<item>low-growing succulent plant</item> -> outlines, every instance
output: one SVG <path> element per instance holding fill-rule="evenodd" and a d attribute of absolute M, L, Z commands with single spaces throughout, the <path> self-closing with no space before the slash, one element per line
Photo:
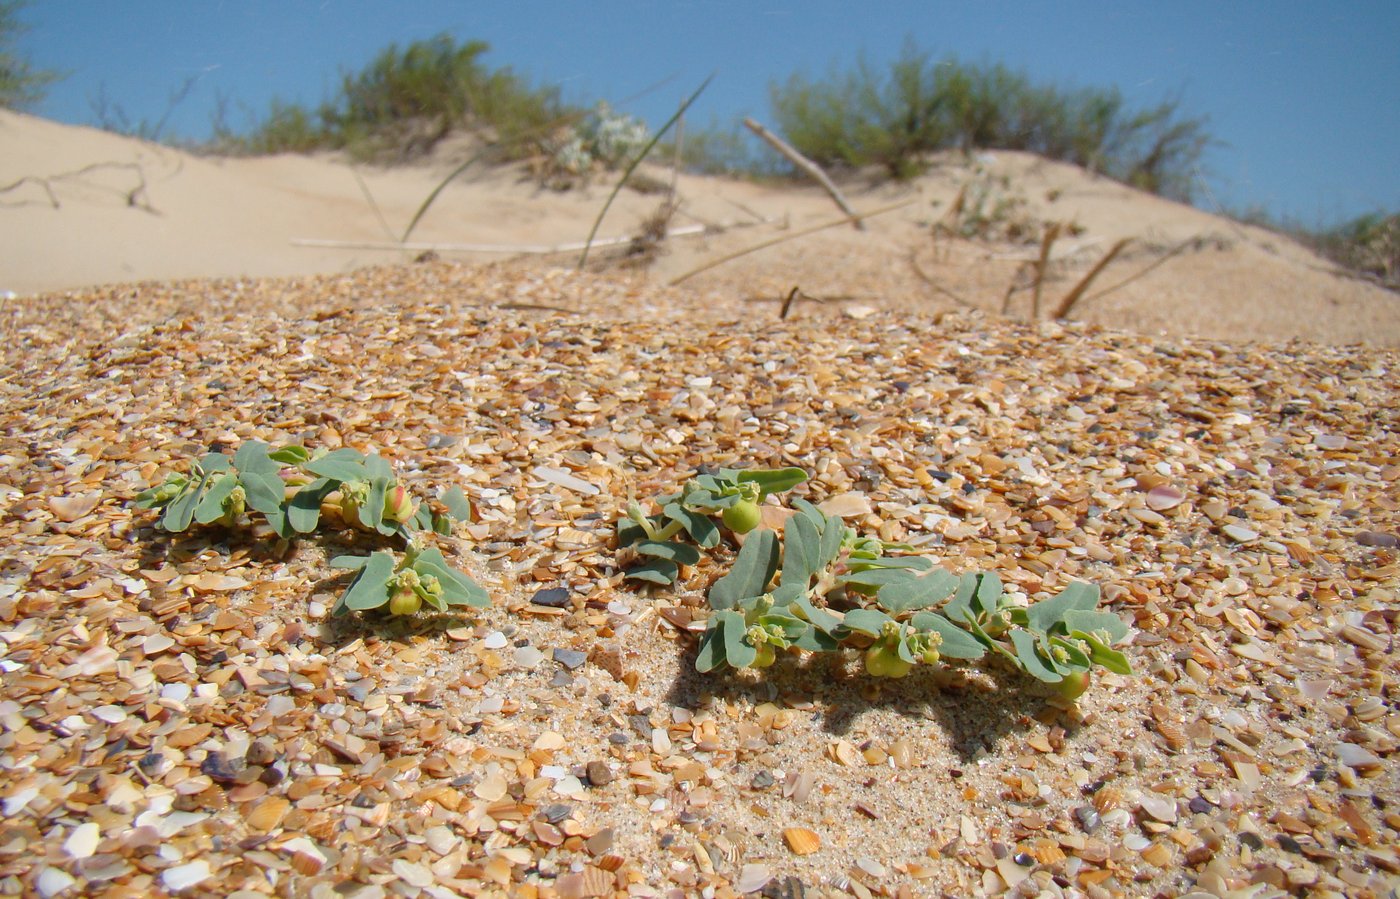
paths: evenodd
<path fill-rule="evenodd" d="M 710 549 L 718 545 L 721 533 L 713 518 L 718 514 L 724 527 L 738 534 L 745 534 L 757 527 L 762 517 L 760 505 L 768 496 L 785 492 L 804 482 L 808 476 L 800 468 L 787 468 L 774 470 L 740 470 L 725 469 L 699 474 L 686 483 L 682 492 L 657 498 L 660 514 L 648 515 L 635 500 L 629 501 L 625 518 L 618 522 L 618 544 L 646 560 L 626 571 L 627 578 L 665 585 L 673 583 L 678 576 L 681 565 L 694 565 L 700 558 L 697 548 Z"/>
<path fill-rule="evenodd" d="M 709 586 L 711 612 L 695 661 L 701 672 L 732 668 L 764 668 L 786 653 L 859 650 L 866 672 L 877 677 L 904 677 L 920 664 L 996 657 L 1055 688 L 1071 701 L 1085 690 L 1093 667 L 1131 675 L 1128 659 L 1112 646 L 1126 638 L 1130 628 L 1115 614 L 1097 609 L 1101 594 L 1097 586 L 1075 582 L 1051 598 L 1027 605 L 1006 592 L 996 573 L 952 574 L 906 546 L 862 535 L 809 502 L 796 499 L 781 541 L 773 530 L 749 531 L 728 572 Z M 681 564 L 692 564 L 700 558 L 695 547 L 675 539 L 683 532 L 702 548 L 715 547 L 721 535 L 708 516 L 786 489 L 806 480 L 801 470 L 723 472 L 695 476 L 678 494 L 660 498 L 661 515 L 646 516 L 634 501 L 619 526 L 619 544 L 647 558 L 626 576 L 665 585 L 675 581 Z M 750 525 L 748 514 L 734 524 Z M 723 522 L 738 534 L 745 531 Z"/>
<path fill-rule="evenodd" d="M 453 606 L 488 606 L 490 598 L 470 577 L 450 567 L 438 549 L 426 545 L 421 532 L 450 535 L 453 521 L 470 518 L 470 505 L 459 487 L 451 487 L 439 497 L 441 512 L 418 500 L 396 479 L 388 462 L 376 454 L 365 455 L 349 447 L 316 454 L 294 444 L 274 450 L 260 441 L 247 441 L 231 456 L 212 452 L 189 464 L 189 474 L 172 474 L 161 484 L 137 495 L 137 508 L 160 509 L 159 527 L 172 532 L 182 532 L 194 524 L 234 527 L 251 511 L 262 515 L 277 536 L 287 539 L 317 531 L 326 512 L 339 519 L 342 525 L 403 542 L 406 551 L 400 563 L 386 550 L 365 557 L 341 556 L 331 560 L 332 567 L 357 570 L 357 576 L 335 607 L 335 614 L 386 607 L 395 615 L 411 614 L 426 605 L 442 613 Z"/>

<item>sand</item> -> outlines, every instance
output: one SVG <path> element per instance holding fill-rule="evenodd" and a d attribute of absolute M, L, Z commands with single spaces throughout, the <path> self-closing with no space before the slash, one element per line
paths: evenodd
<path fill-rule="evenodd" d="M 666 281 L 725 250 L 829 219 L 829 200 L 812 190 L 685 180 L 686 205 L 723 221 L 781 219 L 671 244 L 652 267 L 577 274 L 535 257 L 362 266 L 369 256 L 292 247 L 294 236 L 371 240 L 377 226 L 347 168 L 333 160 L 213 161 L 8 115 L 9 135 L 33 129 L 32 172 L 73 171 L 99 152 L 147 171 L 149 196 L 131 208 L 91 178 L 25 186 L 6 195 L 7 276 L 44 293 L 0 303 L 6 341 L 0 364 L 0 893 L 41 895 L 520 896 L 1086 896 L 1384 895 L 1400 884 L 1396 697 L 1400 454 L 1392 295 L 1331 273 L 1296 246 L 1056 166 L 1002 153 L 983 161 L 1037 186 L 1026 205 L 1081 220 L 1088 259 L 1131 229 L 1144 246 L 1104 278 L 1127 277 L 1171 247 L 1206 236 L 1122 291 L 1082 305 L 1083 315 L 1136 318 L 1034 323 L 999 315 L 932 292 L 907 259 L 965 302 L 995 310 L 1027 245 L 935 237 L 932 227 L 970 173 L 950 164 L 912 187 L 850 187 L 857 208 L 917 199 L 861 233 L 845 225 L 669 288 Z M 852 528 L 915 544 L 950 571 L 992 570 L 1031 600 L 1083 579 L 1101 586 L 1105 607 L 1132 624 L 1131 676 L 1106 674 L 1074 705 L 996 664 L 923 669 L 900 681 L 871 681 L 852 656 L 831 664 L 791 656 L 761 673 L 698 674 L 692 628 L 733 549 L 719 549 L 669 591 L 627 583 L 611 535 L 624 499 L 672 492 L 701 465 L 801 466 L 813 475 L 796 493 L 815 502 L 843 496 Z M 493 599 L 483 611 L 398 621 L 327 614 L 345 583 L 328 561 L 364 539 L 343 528 L 281 544 L 243 525 L 164 535 L 133 498 L 204 451 L 254 440 L 380 452 L 420 497 L 459 485 L 477 511 L 440 545 Z M 456 240 L 566 241 L 582 235 L 604 189 L 554 194 L 497 170 L 467 184 L 426 233 Z M 405 191 L 386 218 L 407 217 L 434 167 L 363 173 L 376 197 Z M 623 232 L 657 202 L 633 193 L 615 215 Z M 1088 262 L 1071 256 L 1045 293 L 1057 298 Z M 786 321 L 776 300 L 801 287 Z"/>
<path fill-rule="evenodd" d="M 688 286 L 712 297 L 736 296 L 770 305 L 797 288 L 808 296 L 880 307 L 937 310 L 954 307 L 1030 315 L 1028 282 L 1043 222 L 1063 222 L 1044 287 L 1043 316 L 1118 239 L 1132 241 L 1070 312 L 1071 318 L 1140 332 L 1326 343 L 1400 345 L 1400 295 L 1336 272 L 1332 265 L 1284 237 L 1145 194 L 1073 167 L 1011 152 L 942 157 L 929 174 L 905 185 L 877 184 L 857 178 L 842 187 L 861 211 L 906 201 L 908 205 L 868 222 L 864 232 L 843 225 L 742 258 L 689 280 Z M 418 250 L 299 246 L 299 240 L 381 244 L 401 235 L 430 190 L 474 148 L 470 142 L 447 143 L 432 159 L 393 168 L 353 164 L 333 155 L 230 159 L 205 157 L 97 131 L 0 111 L 0 289 L 20 295 L 97 285 L 193 277 L 237 277 L 349 272 L 366 265 L 413 259 Z M 563 193 L 542 187 L 525 164 L 470 169 L 443 192 L 411 239 L 423 245 L 497 245 L 499 252 L 440 252 L 440 256 L 468 262 L 511 260 L 534 268 L 576 265 L 576 252 L 527 256 L 510 247 L 550 247 L 585 240 L 612 184 L 604 177 Z M 650 283 L 663 284 L 721 256 L 830 220 L 840 214 L 820 188 L 681 176 L 672 228 L 708 227 L 706 234 L 677 237 L 663 246 L 644 271 Z M 598 232 L 603 238 L 637 234 L 664 196 L 624 189 Z M 960 192 L 967 212 L 960 223 L 975 239 L 939 232 Z M 976 209 L 991 221 L 987 230 L 966 224 Z M 1101 297 L 1095 293 L 1130 278 L 1137 279 Z M 650 170 L 653 180 L 666 182 L 665 170 Z"/>

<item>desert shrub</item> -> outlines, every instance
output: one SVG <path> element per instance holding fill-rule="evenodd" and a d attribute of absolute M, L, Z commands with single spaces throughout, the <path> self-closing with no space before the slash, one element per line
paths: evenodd
<path fill-rule="evenodd" d="M 509 69 L 490 69 L 480 60 L 490 47 L 482 41 L 459 42 L 445 34 L 403 46 L 390 45 L 359 71 L 344 73 L 335 95 L 315 109 L 274 100 L 271 110 L 244 135 L 220 134 L 218 142 L 225 151 L 253 153 L 302 152 L 313 149 L 343 149 L 362 159 L 404 158 L 425 153 L 458 127 L 491 128 L 504 157 L 515 158 L 535 152 L 551 125 L 569 112 L 554 89 L 534 87 Z"/>
<path fill-rule="evenodd" d="M 1365 214 L 1335 226 L 1324 228 L 1304 229 L 1294 226 L 1283 229 L 1325 257 L 1346 269 L 1366 275 L 1392 290 L 1400 290 L 1400 213 L 1376 212 Z"/>
<path fill-rule="evenodd" d="M 26 4 L 21 0 L 0 0 L 0 108 L 15 109 L 28 109 L 45 97 L 49 85 L 63 76 L 58 72 L 34 68 L 28 59 L 18 53 L 14 45 L 18 36 L 28 29 L 19 20 L 19 12 Z"/>
<path fill-rule="evenodd" d="M 1188 200 L 1196 164 L 1210 141 L 1204 119 L 1185 117 L 1176 98 L 1141 111 L 1131 108 L 1116 88 L 1067 88 L 1037 83 L 1000 63 L 965 63 L 953 57 L 937 60 L 911 42 L 883 74 L 862 58 L 851 71 L 835 71 L 817 81 L 798 73 L 770 88 L 774 117 L 780 131 L 800 151 L 824 166 L 852 169 L 876 164 L 898 179 L 919 173 L 928 154 L 950 148 L 970 151 L 976 148 L 1023 150 L 1084 166 L 1144 189 Z"/>

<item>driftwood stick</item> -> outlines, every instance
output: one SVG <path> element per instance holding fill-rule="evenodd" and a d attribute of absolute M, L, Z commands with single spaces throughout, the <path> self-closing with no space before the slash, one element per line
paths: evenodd
<path fill-rule="evenodd" d="M 858 217 L 843 195 L 821 168 L 752 118 L 745 118 L 743 124 L 782 155 L 805 172 L 820 184 L 832 198 L 841 210 L 849 216 L 855 228 L 859 230 L 864 230 L 863 221 Z"/>
<path fill-rule="evenodd" d="M 1067 293 L 1053 313 L 1053 318 L 1062 319 L 1067 316 L 1072 308 L 1085 292 L 1093 281 L 1124 248 L 1131 242 L 1131 238 L 1123 238 L 1116 242 L 1091 270 Z"/>

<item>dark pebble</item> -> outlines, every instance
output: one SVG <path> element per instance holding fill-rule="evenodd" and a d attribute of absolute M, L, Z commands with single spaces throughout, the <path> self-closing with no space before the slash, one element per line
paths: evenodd
<path fill-rule="evenodd" d="M 238 774 L 237 770 L 222 753 L 212 752 L 207 755 L 200 767 L 201 773 L 217 783 L 224 784 L 229 784 L 236 781 Z"/>
<path fill-rule="evenodd" d="M 561 669 L 554 672 L 549 684 L 552 687 L 560 688 L 569 686 L 573 684 L 574 678 L 566 671 Z"/>
<path fill-rule="evenodd" d="M 1264 844 L 1262 840 L 1256 833 L 1245 831 L 1240 834 L 1240 842 L 1255 851 L 1261 850 Z"/>
<path fill-rule="evenodd" d="M 628 720 L 634 731 L 643 739 L 651 739 L 652 727 L 648 716 L 641 714 L 628 715 Z"/>
<path fill-rule="evenodd" d="M 553 651 L 553 659 L 569 670 L 575 670 L 582 666 L 587 660 L 587 653 L 578 650 L 555 648 Z"/>
<path fill-rule="evenodd" d="M 1035 858 L 1028 853 L 1023 852 L 1015 854 L 1012 859 L 1015 864 L 1024 867 L 1033 867 L 1036 863 Z"/>
<path fill-rule="evenodd" d="M 572 807 L 565 804 L 553 804 L 546 807 L 543 811 L 543 817 L 551 824 L 557 824 L 571 816 L 572 812 Z"/>
<path fill-rule="evenodd" d="M 619 732 L 614 732 L 608 735 L 608 742 L 614 745 L 625 745 L 628 741 L 626 734 Z"/>
<path fill-rule="evenodd" d="M 266 767 L 260 779 L 261 782 L 269 786 L 273 786 L 282 782 L 287 777 L 288 766 L 285 759 L 281 759 Z"/>
<path fill-rule="evenodd" d="M 595 760 L 587 763 L 585 773 L 587 780 L 591 786 L 603 786 L 611 782 L 615 778 L 607 763 Z"/>
<path fill-rule="evenodd" d="M 570 601 L 570 593 L 568 589 L 563 587 L 558 587 L 538 590 L 530 601 L 537 605 L 555 608 L 562 608 L 568 606 Z"/>
<path fill-rule="evenodd" d="M 1299 842 L 1293 837 L 1286 834 L 1280 834 L 1277 838 L 1278 846 L 1288 852 L 1296 854 L 1302 854 L 1303 848 Z"/>
<path fill-rule="evenodd" d="M 1356 534 L 1354 538 L 1355 542 L 1363 546 L 1395 549 L 1400 548 L 1400 537 L 1387 533 L 1371 531 L 1363 531 Z"/>
<path fill-rule="evenodd" d="M 1208 814 L 1214 807 L 1210 802 L 1202 797 L 1198 796 L 1191 799 L 1188 806 L 1191 812 L 1197 814 Z"/>
<path fill-rule="evenodd" d="M 764 770 L 756 773 L 751 780 L 751 787 L 756 790 L 763 790 L 773 786 L 776 782 L 771 772 Z"/>
<path fill-rule="evenodd" d="M 155 776 L 162 766 L 164 759 L 162 754 L 155 752 L 151 752 L 142 757 L 137 763 L 142 772 L 148 776 Z"/>

